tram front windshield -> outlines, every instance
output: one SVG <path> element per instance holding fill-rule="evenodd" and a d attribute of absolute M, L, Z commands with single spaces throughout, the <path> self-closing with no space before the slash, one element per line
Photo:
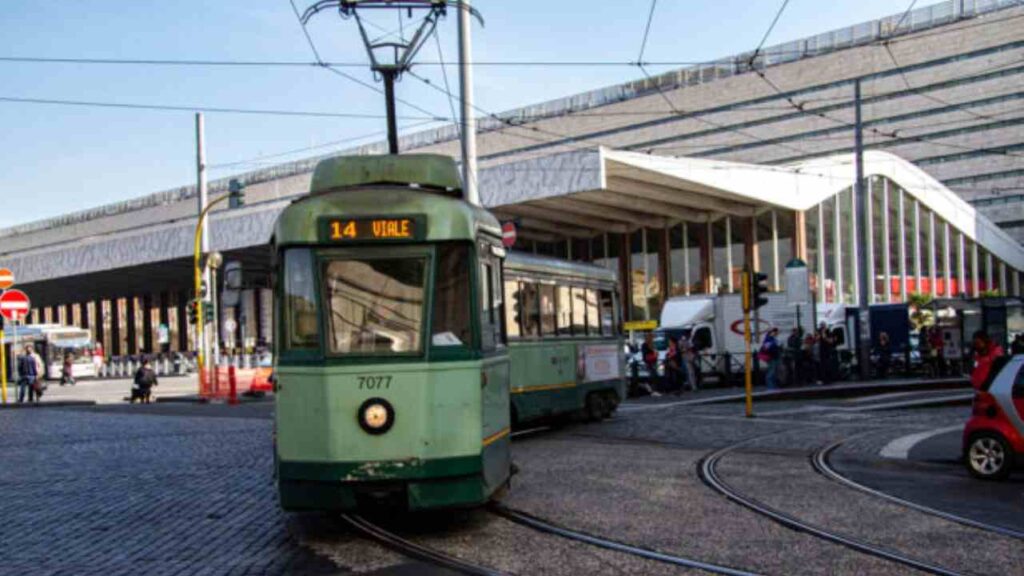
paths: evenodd
<path fill-rule="evenodd" d="M 424 313 L 427 257 L 375 257 L 331 260 L 324 263 L 322 275 L 328 318 L 327 350 L 332 355 L 366 355 L 415 354 L 422 350 L 421 338 Z"/>

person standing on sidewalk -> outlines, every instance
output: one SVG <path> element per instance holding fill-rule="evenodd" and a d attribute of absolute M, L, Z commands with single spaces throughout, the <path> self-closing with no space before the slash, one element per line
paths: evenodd
<path fill-rule="evenodd" d="M 149 404 L 151 400 L 152 387 L 158 384 L 156 375 L 152 367 L 149 358 L 143 360 L 142 364 L 134 375 L 133 388 L 130 401 L 132 404 L 137 399 L 142 403 Z"/>
<path fill-rule="evenodd" d="M 24 354 L 18 357 L 17 361 L 18 381 L 18 403 L 24 403 L 26 394 L 29 402 L 38 403 L 41 398 L 44 387 L 42 373 L 42 362 L 40 357 L 35 353 L 33 345 L 29 344 L 24 347 Z"/>
<path fill-rule="evenodd" d="M 780 361 L 780 347 L 777 338 L 778 332 L 778 328 L 772 327 L 768 332 L 764 338 L 758 354 L 760 361 L 765 362 L 767 367 L 765 378 L 766 385 L 769 390 L 773 390 L 778 388 L 778 369 Z"/>

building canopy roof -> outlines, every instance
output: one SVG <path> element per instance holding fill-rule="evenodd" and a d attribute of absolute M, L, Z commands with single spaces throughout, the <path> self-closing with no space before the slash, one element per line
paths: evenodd
<path fill-rule="evenodd" d="M 780 166 L 761 165 L 696 158 L 661 156 L 597 148 L 528 159 L 488 168 L 480 174 L 481 196 L 485 204 L 503 219 L 516 219 L 525 237 L 548 240 L 564 237 L 589 237 L 602 232 L 627 233 L 642 227 L 660 228 L 680 222 L 708 223 L 726 216 L 749 217 L 770 209 L 806 210 L 854 185 L 856 177 L 853 154 L 836 155 Z M 981 246 L 1018 270 L 1024 270 L 1024 248 L 960 197 L 919 168 L 895 155 L 871 150 L 864 155 L 864 175 L 881 177 L 897 186 Z"/>

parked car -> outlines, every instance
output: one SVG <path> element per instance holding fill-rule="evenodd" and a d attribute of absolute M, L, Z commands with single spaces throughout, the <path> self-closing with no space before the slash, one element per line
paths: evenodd
<path fill-rule="evenodd" d="M 1024 374 L 1020 373 L 1024 365 L 1024 354 L 1011 357 L 1002 357 L 995 360 L 988 378 L 976 392 L 973 402 L 972 415 L 963 432 L 963 447 L 964 461 L 969 473 L 978 478 L 995 480 L 1004 479 L 1009 476 L 1014 467 L 1024 464 Z"/>

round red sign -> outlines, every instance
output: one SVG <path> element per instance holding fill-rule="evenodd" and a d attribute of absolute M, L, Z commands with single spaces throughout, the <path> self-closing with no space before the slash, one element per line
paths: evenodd
<path fill-rule="evenodd" d="M 14 289 L 3 291 L 0 295 L 0 314 L 9 320 L 16 321 L 24 318 L 28 315 L 30 308 L 30 301 L 27 295 L 20 290 Z"/>
<path fill-rule="evenodd" d="M 15 281 L 13 272 L 7 268 L 0 268 L 0 290 L 4 290 L 11 287 Z"/>
<path fill-rule="evenodd" d="M 517 237 L 515 222 L 506 222 L 502 224 L 502 235 L 503 245 L 506 247 L 510 247 L 514 245 Z"/>

